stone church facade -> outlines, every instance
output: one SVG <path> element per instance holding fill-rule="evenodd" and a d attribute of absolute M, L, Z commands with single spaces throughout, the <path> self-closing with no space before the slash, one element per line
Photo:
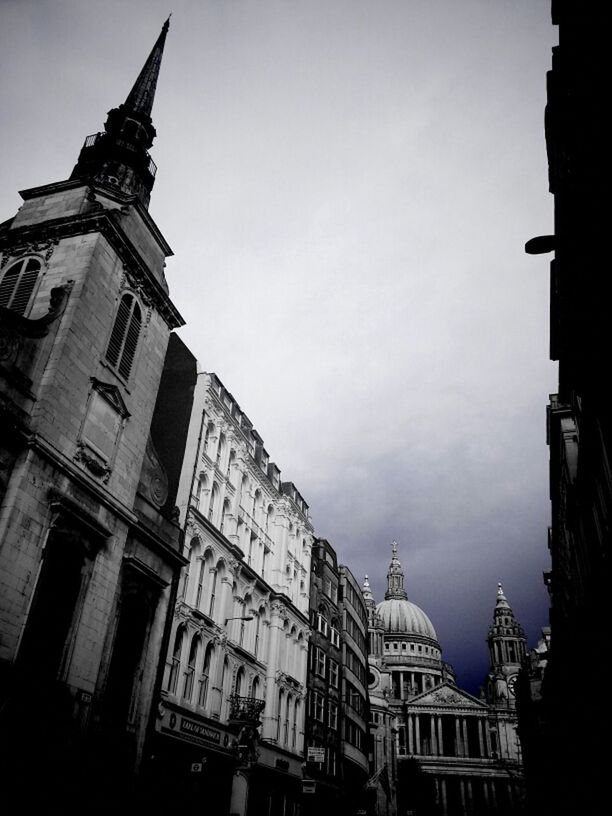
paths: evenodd
<path fill-rule="evenodd" d="M 423 610 L 409 601 L 404 585 L 404 574 L 394 543 L 384 600 L 376 606 L 367 577 L 362 590 L 368 607 L 370 647 L 369 668 L 371 793 L 376 814 L 388 816 L 433 813 L 443 816 L 464 816 L 468 814 L 519 813 L 522 807 L 522 774 L 514 702 L 514 687 L 525 649 L 525 639 L 500 586 L 492 624 L 488 637 L 491 665 L 481 700 L 458 687 L 452 667 L 443 661 L 441 648 L 433 625 Z"/>
<path fill-rule="evenodd" d="M 169 296 L 163 268 L 171 250 L 147 210 L 156 168 L 148 152 L 156 133 L 150 115 L 168 26 L 167 22 L 125 102 L 109 112 L 104 131 L 87 138 L 69 179 L 20 192 L 24 202 L 16 215 L 0 226 L 0 677 L 3 788 L 8 799 L 12 786 L 34 806 L 40 797 L 46 809 L 63 802 L 64 811 L 85 789 L 92 795 L 121 799 L 141 761 L 155 688 L 160 678 L 159 653 L 173 582 L 184 562 L 174 505 L 178 483 L 166 470 L 178 471 L 172 443 L 157 452 L 160 436 L 152 431 L 162 401 L 177 398 L 188 405 L 189 391 L 160 389 L 171 331 L 184 323 Z M 178 416 L 173 432 L 179 459 L 187 428 Z M 193 359 L 178 340 L 178 352 L 195 375 Z"/>

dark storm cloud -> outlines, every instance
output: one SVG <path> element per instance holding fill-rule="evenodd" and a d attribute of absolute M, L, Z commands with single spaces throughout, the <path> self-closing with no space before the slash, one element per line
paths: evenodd
<path fill-rule="evenodd" d="M 553 206 L 547 191 L 543 121 L 545 82 L 553 36 L 548 1 L 315 0 L 311 2 L 176 2 L 153 115 L 159 135 L 152 151 L 159 170 L 150 210 L 176 252 L 167 269 L 173 299 L 189 323 L 181 333 L 206 370 L 216 370 L 254 422 L 286 478 L 293 479 L 310 504 L 317 533 L 328 537 L 358 578 L 369 572 L 378 600 L 382 596 L 391 540 L 398 539 L 409 595 L 432 617 L 447 657 L 471 684 L 485 668 L 485 637 L 500 579 L 508 596 L 533 641 L 547 614 L 542 580 L 548 513 L 544 407 L 556 377 L 548 358 L 548 273 L 543 261 L 524 257 L 523 244 L 531 235 L 550 232 Z M 107 110 L 124 99 L 169 10 L 161 0 L 1 3 L 2 108 L 5 139 L 1 181 L 3 218 L 19 206 L 14 190 L 68 177 L 84 136 L 101 128 Z"/>

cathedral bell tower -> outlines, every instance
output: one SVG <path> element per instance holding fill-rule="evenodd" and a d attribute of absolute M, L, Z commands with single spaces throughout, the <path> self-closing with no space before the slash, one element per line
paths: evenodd
<path fill-rule="evenodd" d="M 493 623 L 489 629 L 487 639 L 490 656 L 490 669 L 487 681 L 486 695 L 490 703 L 498 703 L 505 701 L 510 707 L 515 707 L 515 686 L 519 670 L 526 651 L 526 640 L 523 628 L 517 621 L 505 595 L 501 583 L 498 583 L 497 598 L 493 616 Z"/>

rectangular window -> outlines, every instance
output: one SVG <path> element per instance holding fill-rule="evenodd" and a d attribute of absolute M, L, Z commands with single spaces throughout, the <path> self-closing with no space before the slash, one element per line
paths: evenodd
<path fill-rule="evenodd" d="M 329 701 L 328 725 L 331 730 L 337 730 L 338 724 L 338 707 L 334 702 Z"/>
<path fill-rule="evenodd" d="M 324 722 L 324 697 L 320 694 L 316 692 L 313 692 L 313 715 L 315 719 L 321 722 Z"/>
<path fill-rule="evenodd" d="M 315 654 L 315 673 L 322 677 L 325 677 L 326 660 L 326 656 L 322 649 L 317 646 Z"/>
<path fill-rule="evenodd" d="M 339 670 L 338 663 L 332 659 L 329 659 L 329 682 L 331 687 L 338 688 L 339 682 Z"/>
<path fill-rule="evenodd" d="M 333 627 L 330 627 L 330 636 L 332 645 L 339 648 L 340 642 L 339 631 Z"/>

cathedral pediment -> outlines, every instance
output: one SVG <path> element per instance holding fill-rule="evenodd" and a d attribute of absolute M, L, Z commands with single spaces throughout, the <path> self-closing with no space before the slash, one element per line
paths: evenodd
<path fill-rule="evenodd" d="M 479 700 L 468 693 L 458 688 L 447 683 L 445 683 L 435 688 L 427 691 L 418 696 L 411 699 L 408 703 L 408 707 L 415 706 L 431 706 L 468 707 L 481 709 L 485 709 L 488 707 Z"/>

